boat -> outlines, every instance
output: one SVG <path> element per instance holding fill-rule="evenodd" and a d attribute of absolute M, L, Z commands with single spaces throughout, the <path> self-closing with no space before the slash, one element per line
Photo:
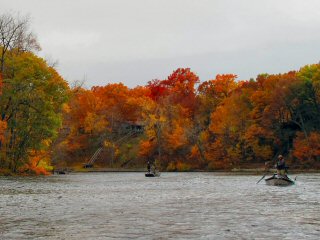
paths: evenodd
<path fill-rule="evenodd" d="M 283 175 L 285 176 L 274 174 L 272 177 L 265 179 L 265 181 L 267 185 L 276 186 L 288 186 L 296 184 L 294 183 L 296 182 L 288 177 L 289 176 Z"/>
<path fill-rule="evenodd" d="M 145 177 L 160 177 L 160 172 L 156 171 L 158 172 L 149 172 L 145 173 Z"/>

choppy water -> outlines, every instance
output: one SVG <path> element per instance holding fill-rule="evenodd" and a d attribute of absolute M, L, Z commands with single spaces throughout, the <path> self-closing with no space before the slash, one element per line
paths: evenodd
<path fill-rule="evenodd" d="M 163 173 L 160 178 L 145 178 L 143 173 L 89 173 L 83 174 L 58 175 L 47 177 L 0 177 L 0 239 L 137 239 L 282 239 L 320 239 L 320 174 L 298 175 L 298 180 L 296 185 L 288 187 L 276 187 L 264 185 L 264 181 L 257 185 L 260 176 L 234 176 L 225 174 L 209 173 Z"/>

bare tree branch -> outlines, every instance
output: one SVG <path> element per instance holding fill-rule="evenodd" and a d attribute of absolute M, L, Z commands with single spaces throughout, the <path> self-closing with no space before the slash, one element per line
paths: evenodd
<path fill-rule="evenodd" d="M 5 14 L 0 15 L 0 50 L 1 48 L 0 55 L 0 71 L 3 75 L 5 64 L 4 64 L 7 51 L 14 50 L 18 52 L 33 51 L 37 51 L 41 50 L 39 43 L 38 43 L 35 35 L 29 29 L 30 18 L 28 16 L 22 17 L 18 14 L 5 13 Z"/>

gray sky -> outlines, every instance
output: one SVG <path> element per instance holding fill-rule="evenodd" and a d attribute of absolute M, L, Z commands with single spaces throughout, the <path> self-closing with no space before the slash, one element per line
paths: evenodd
<path fill-rule="evenodd" d="M 178 67 L 190 67 L 203 81 L 214 78 L 217 73 L 233 73 L 238 75 L 240 79 L 248 79 L 260 73 L 277 73 L 297 69 L 303 65 L 320 62 L 320 0 L 314 0 L 49 0 L 0 0 L 0 13 L 11 11 L 24 15 L 30 13 L 32 29 L 37 35 L 43 50 L 38 54 L 59 61 L 58 70 L 63 77 L 70 82 L 74 80 L 82 80 L 85 76 L 87 87 L 115 82 L 122 82 L 130 87 L 146 84 L 148 80 L 165 78 Z"/>

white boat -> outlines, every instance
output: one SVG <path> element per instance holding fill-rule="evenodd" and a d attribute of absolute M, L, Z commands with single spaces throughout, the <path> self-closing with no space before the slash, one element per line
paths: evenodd
<path fill-rule="evenodd" d="M 276 186 L 289 186 L 295 184 L 295 181 L 289 178 L 288 176 L 284 175 L 283 176 L 281 175 L 274 174 L 272 177 L 265 179 L 265 181 L 267 185 Z"/>

